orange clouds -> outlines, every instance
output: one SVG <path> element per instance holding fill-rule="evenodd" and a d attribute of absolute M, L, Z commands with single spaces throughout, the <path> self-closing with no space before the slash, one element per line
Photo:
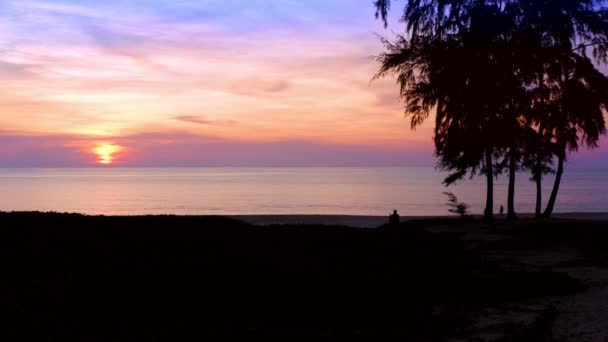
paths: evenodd
<path fill-rule="evenodd" d="M 317 16 L 314 6 L 333 6 L 350 19 L 350 2 L 331 3 L 323 1 L 300 4 L 272 1 L 273 6 L 299 6 L 315 13 L 299 16 L 300 11 L 286 12 L 287 17 L 306 24 L 299 27 L 291 27 L 292 20 L 274 24 L 274 16 L 264 21 L 278 27 L 240 30 L 232 23 L 218 22 L 215 17 L 198 20 L 176 20 L 162 11 L 134 10 L 123 9 L 119 17 L 111 7 L 120 3 L 109 0 L 106 5 L 93 4 L 88 8 L 77 3 L 22 1 L 7 4 L 9 16 L 0 12 L 0 76 L 3 80 L 3 90 L 0 96 L 0 129 L 42 137 L 57 136 L 71 137 L 60 146 L 53 143 L 54 148 L 72 152 L 75 165 L 137 163 L 138 153 L 147 155 L 139 159 L 151 164 L 152 151 L 162 151 L 158 159 L 174 160 L 171 149 L 187 156 L 185 164 L 194 163 L 200 142 L 190 149 L 192 137 L 235 142 L 222 150 L 235 158 L 240 154 L 227 152 L 237 145 L 273 146 L 286 142 L 299 142 L 283 153 L 297 153 L 296 146 L 313 150 L 311 146 L 355 146 L 393 150 L 407 146 L 429 150 L 431 139 L 430 123 L 416 132 L 411 132 L 398 98 L 398 89 L 392 80 L 370 81 L 378 66 L 368 56 L 381 52 L 381 45 L 372 30 L 383 30 L 382 25 L 374 21 L 371 6 L 360 9 L 362 22 L 340 24 L 308 21 Z M 133 137 L 147 136 L 151 132 L 161 132 L 172 137 L 170 145 L 165 138 L 158 140 L 133 141 Z M 180 2 L 189 16 L 192 6 L 200 9 L 200 2 Z M 290 160 L 290 156 L 278 156 L 277 160 Z M 233 163 L 218 156 L 222 163 Z M 109 145 L 96 146 L 101 141 Z"/>
<path fill-rule="evenodd" d="M 382 48 L 369 27 L 381 27 L 371 19 L 361 24 L 358 32 L 348 32 L 332 26 L 323 31 L 301 31 L 296 38 L 277 31 L 232 36 L 225 26 L 202 22 L 178 22 L 169 24 L 157 18 L 128 13 L 117 21 L 106 11 L 97 11 L 73 4 L 66 5 L 25 2 L 15 5 L 21 11 L 42 16 L 55 24 L 48 32 L 35 32 L 29 37 L 19 37 L 20 22 L 8 27 L 15 35 L 1 46 L 0 62 L 23 77 L 9 79 L 3 84 L 4 93 L 0 98 L 2 128 L 21 131 L 87 135 L 97 137 L 116 136 L 145 132 L 151 127 L 156 131 L 186 130 L 190 133 L 234 139 L 265 141 L 288 139 L 303 139 L 321 142 L 385 144 L 407 140 L 418 141 L 424 136 L 409 133 L 396 96 L 390 101 L 386 94 L 398 94 L 392 81 L 369 82 L 377 67 L 368 57 Z M 78 26 L 63 16 L 95 18 L 96 26 Z M 57 37 L 48 45 L 45 35 Z M 201 124 L 200 113 L 204 113 L 203 121 L 214 124 Z M 0 68 L 0 76 L 8 72 Z"/>

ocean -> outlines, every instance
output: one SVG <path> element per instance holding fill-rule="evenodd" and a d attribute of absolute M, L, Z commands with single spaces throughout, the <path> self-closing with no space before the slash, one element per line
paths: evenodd
<path fill-rule="evenodd" d="M 440 183 L 446 175 L 429 167 L 277 168 L 120 168 L 0 169 L 0 211 L 50 211 L 113 215 L 161 214 L 204 215 L 319 214 L 336 215 L 387 215 L 394 209 L 407 216 L 448 215 L 444 191 L 451 191 L 462 201 L 470 204 L 472 213 L 482 213 L 485 200 L 485 182 L 483 176 L 464 180 L 448 189 Z M 555 212 L 608 212 L 608 182 L 606 170 L 568 170 L 564 175 Z M 535 188 L 528 174 L 520 174 L 517 179 L 516 196 L 516 210 L 521 213 L 534 212 Z M 507 177 L 497 178 L 495 193 L 496 212 L 501 205 L 506 206 Z M 544 183 L 543 206 L 548 198 L 553 179 L 549 176 Z"/>

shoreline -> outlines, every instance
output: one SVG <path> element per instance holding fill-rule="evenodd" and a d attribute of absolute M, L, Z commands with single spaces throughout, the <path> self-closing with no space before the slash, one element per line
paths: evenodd
<path fill-rule="evenodd" d="M 47 212 L 37 211 L 0 211 L 0 214 L 21 213 L 36 213 L 45 214 L 50 213 L 80 215 L 90 217 L 102 216 L 109 217 L 160 217 L 164 216 L 187 217 L 223 217 L 235 219 L 249 224 L 261 226 L 274 225 L 314 225 L 337 226 L 345 226 L 359 228 L 375 228 L 388 223 L 388 214 L 384 216 L 374 215 L 306 214 L 271 214 L 249 215 L 183 215 L 167 214 L 135 215 L 93 215 L 77 213 Z M 551 219 L 558 220 L 595 221 L 608 221 L 608 212 L 592 212 L 588 213 L 582 212 L 573 212 L 569 213 L 555 213 Z M 401 221 L 448 219 L 458 219 L 460 216 L 452 215 L 427 215 L 413 216 L 401 216 Z M 528 213 L 523 214 L 518 214 L 519 219 L 529 220 L 534 218 L 534 214 Z M 498 221 L 504 220 L 507 215 L 494 215 Z M 475 218 L 481 218 L 481 215 L 471 215 Z"/>
<path fill-rule="evenodd" d="M 293 215 L 230 215 L 225 217 L 233 218 L 255 225 L 291 224 L 332 225 L 344 225 L 354 227 L 377 227 L 387 223 L 389 215 L 384 216 L 366 215 L 301 215 L 295 214 Z M 565 220 L 587 220 L 591 221 L 608 220 L 608 213 L 557 213 L 552 216 L 552 219 Z M 415 220 L 452 219 L 458 219 L 460 216 L 450 215 L 427 215 L 425 216 L 401 216 L 401 221 L 405 222 Z M 519 219 L 534 219 L 534 214 L 518 214 Z M 497 220 L 504 219 L 506 215 L 496 215 Z M 476 218 L 482 215 L 471 215 Z"/>

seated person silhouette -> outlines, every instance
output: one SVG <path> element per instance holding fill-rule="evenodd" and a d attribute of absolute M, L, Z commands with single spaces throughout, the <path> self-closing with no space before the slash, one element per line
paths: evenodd
<path fill-rule="evenodd" d="M 392 213 L 389 217 L 389 224 L 394 225 L 396 225 L 400 223 L 400 217 L 396 210 L 394 210 L 393 215 Z"/>

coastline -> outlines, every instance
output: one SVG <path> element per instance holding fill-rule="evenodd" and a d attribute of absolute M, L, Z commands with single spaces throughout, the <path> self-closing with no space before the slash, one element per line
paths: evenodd
<path fill-rule="evenodd" d="M 253 225 L 263 226 L 274 225 L 311 225 L 334 226 L 344 226 L 356 228 L 376 228 L 388 223 L 388 219 L 389 215 L 384 216 L 372 215 L 342 215 L 338 214 L 334 215 L 320 214 L 288 214 L 232 215 L 176 215 L 172 214 L 150 215 L 93 215 L 77 213 L 64 213 L 66 214 L 87 216 L 90 217 L 102 216 L 109 217 L 161 217 L 166 216 L 202 218 L 209 217 L 224 217 L 238 220 Z M 575 212 L 571 213 L 555 213 L 550 220 L 600 221 L 608 221 L 608 213 L 596 213 Z M 457 220 L 460 217 L 453 215 L 423 215 L 419 216 L 401 216 L 401 222 L 424 220 L 451 219 Z M 23 213 L 30 213 L 45 214 L 49 212 L 35 211 L 18 211 L 8 212 L 0 211 L 0 214 Z M 525 214 L 518 214 L 519 219 L 529 220 L 534 218 L 534 214 L 527 213 Z M 496 215 L 497 222 L 505 219 L 505 216 Z M 481 218 L 481 215 L 473 215 L 474 218 Z"/>
<path fill-rule="evenodd" d="M 296 225 L 300 224 L 311 225 L 341 225 L 360 228 L 373 228 L 388 223 L 388 214 L 385 216 L 363 215 L 301 215 L 295 214 L 293 215 L 228 215 L 228 217 L 243 221 L 250 224 L 257 225 Z M 552 219 L 565 220 L 582 220 L 595 221 L 604 220 L 608 221 L 608 213 L 580 213 L 557 213 L 553 215 Z M 428 215 L 426 216 L 401 216 L 401 220 L 404 222 L 415 220 L 450 219 L 458 219 L 458 216 L 451 215 L 439 216 Z M 518 215 L 522 219 L 530 219 L 534 217 L 534 214 L 527 213 Z M 499 220 L 504 219 L 504 216 L 496 215 Z M 481 217 L 476 214 L 475 217 Z"/>

